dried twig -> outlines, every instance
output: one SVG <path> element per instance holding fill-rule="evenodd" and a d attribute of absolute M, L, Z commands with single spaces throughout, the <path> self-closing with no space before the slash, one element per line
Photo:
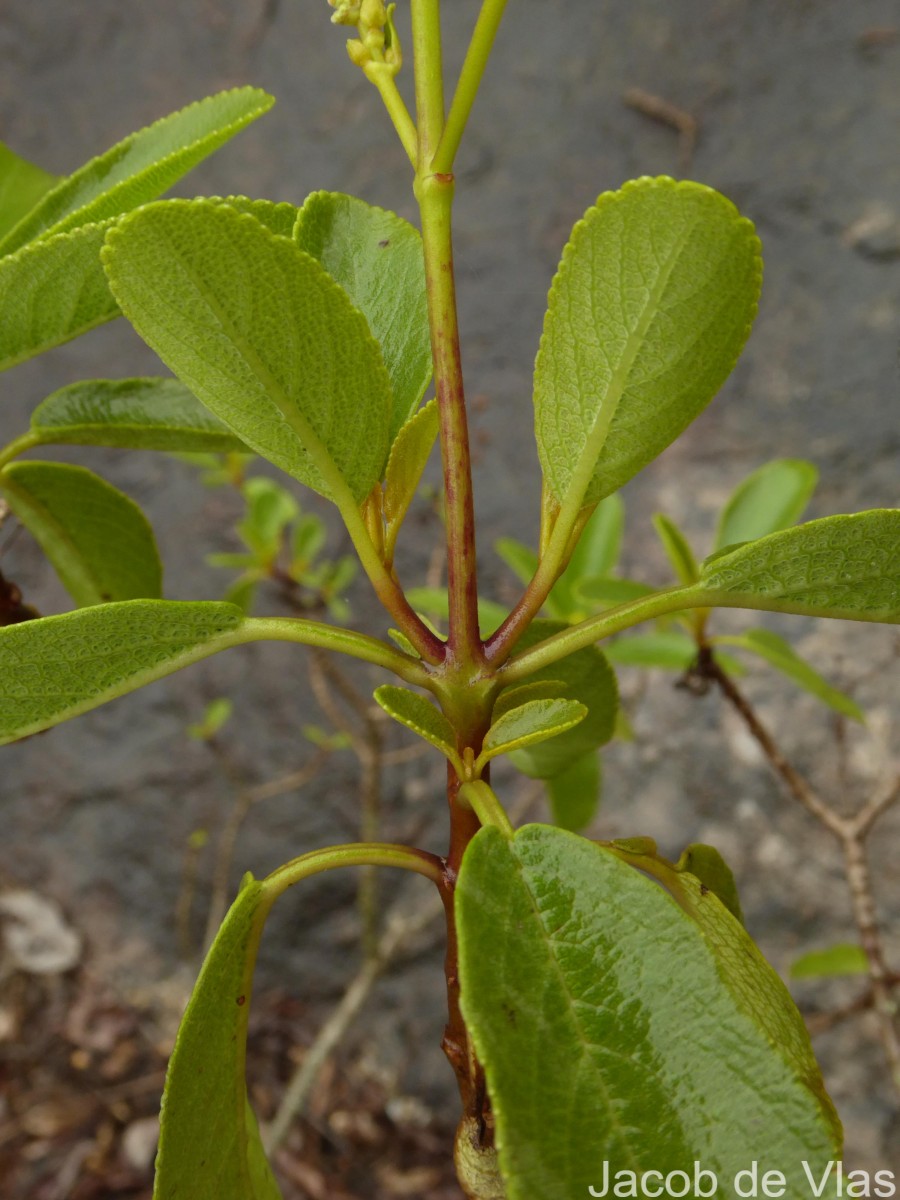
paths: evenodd
<path fill-rule="evenodd" d="M 636 87 L 632 87 L 623 92 L 623 101 L 627 106 L 644 115 L 676 130 L 679 136 L 679 169 L 685 173 L 691 166 L 699 131 L 699 123 L 693 115 L 661 97 Z"/>

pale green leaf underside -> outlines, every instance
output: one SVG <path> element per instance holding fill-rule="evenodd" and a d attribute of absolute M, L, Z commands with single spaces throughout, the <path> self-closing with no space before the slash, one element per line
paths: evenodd
<path fill-rule="evenodd" d="M 811 951 L 797 958 L 792 964 L 790 970 L 791 978 L 798 979 L 867 974 L 869 970 L 869 960 L 863 948 L 859 944 L 841 943 L 824 949 Z"/>
<path fill-rule="evenodd" d="M 504 713 L 492 724 L 484 739 L 482 752 L 477 761 L 482 765 L 498 755 L 511 752 L 556 737 L 583 721 L 588 713 L 587 707 L 575 700 L 560 698 L 544 698 L 528 700 Z"/>
<path fill-rule="evenodd" d="M 59 183 L 15 229 L 0 246 L 0 253 L 11 253 L 31 240 L 115 217 L 162 194 L 195 165 L 271 107 L 275 100 L 258 88 L 244 87 L 216 94 L 192 104 L 127 137 Z"/>
<path fill-rule="evenodd" d="M 444 715 L 430 700 L 419 694 L 395 685 L 382 685 L 374 691 L 374 699 L 388 715 L 414 732 L 435 747 L 457 766 L 460 762 L 456 749 L 456 737 L 451 724 Z"/>
<path fill-rule="evenodd" d="M 760 247 L 752 226 L 729 201 L 711 189 L 694 183 L 642 178 L 602 196 L 575 227 L 552 286 L 535 371 L 536 435 L 543 473 L 555 498 L 576 508 L 613 493 L 672 442 L 712 399 L 734 366 L 755 317 L 761 278 Z"/>
<path fill-rule="evenodd" d="M 588 713 L 583 721 L 550 741 L 513 752 L 512 760 L 518 769 L 533 778 L 548 779 L 568 769 L 574 760 L 604 744 L 612 737 L 618 705 L 618 695 L 615 676 L 602 652 L 596 646 L 590 646 L 528 676 L 527 682 L 534 683 L 559 680 L 565 684 L 564 696 L 586 706 Z M 517 643 L 517 651 L 528 649 L 567 627 L 563 622 L 536 620 Z"/>
<path fill-rule="evenodd" d="M 379 343 L 391 381 L 392 397 L 390 433 L 391 441 L 419 406 L 432 372 L 423 251 L 419 232 L 402 218 L 349 195 L 319 191 L 308 196 L 301 210 L 294 233 L 298 246 L 321 262 L 326 271 L 342 286 L 369 323 L 372 334 Z"/>
<path fill-rule="evenodd" d="M 89 380 L 76 383 L 51 394 L 32 414 L 31 431 L 43 444 L 82 444 L 176 452 L 229 452 L 246 450 L 244 444 L 223 424 L 177 379 L 146 377 L 120 380 Z"/>
<path fill-rule="evenodd" d="M 598 751 L 593 751 L 575 760 L 565 771 L 545 782 L 554 825 L 575 832 L 587 827 L 595 816 L 599 805 L 602 782 L 602 760 Z"/>
<path fill-rule="evenodd" d="M 158 598 L 161 594 L 162 568 L 153 531 L 141 510 L 131 499 L 86 468 L 65 464 L 28 461 L 8 465 L 0 474 L 0 493 L 18 518 L 31 531 L 79 608 L 114 601 Z"/>
<path fill-rule="evenodd" d="M 0 239 L 5 238 L 9 232 L 37 203 L 46 192 L 58 184 L 59 179 L 36 165 L 20 157 L 4 144 L 0 142 Z"/>
<path fill-rule="evenodd" d="M 721 639 L 724 643 L 740 647 L 760 657 L 835 711 L 860 722 L 865 723 L 865 714 L 852 698 L 830 684 L 812 666 L 799 656 L 783 638 L 768 630 L 752 630 L 743 635 Z"/>
<path fill-rule="evenodd" d="M 190 1200 L 281 1200 L 281 1193 L 266 1162 L 254 1116 L 247 1099 L 245 1079 L 246 1041 L 253 972 L 263 925 L 271 900 L 262 884 L 248 877 L 225 919 L 208 954 L 181 1023 L 168 1070 L 161 1115 L 161 1131 L 153 1200 L 181 1200 L 187 1187 Z"/>
<path fill-rule="evenodd" d="M 734 1198 L 733 1177 L 756 1157 L 792 1172 L 791 1197 L 801 1196 L 803 1159 L 819 1174 L 840 1152 L 839 1125 L 824 1092 L 801 1020 L 784 989 L 743 930 L 711 894 L 698 898 L 715 912 L 705 928 L 681 910 L 660 887 L 604 849 L 562 830 L 529 825 L 509 841 L 495 827 L 480 830 L 464 857 L 456 893 L 462 1009 L 486 1074 L 496 1121 L 496 1139 L 509 1200 L 558 1200 L 601 1187 L 604 1160 L 616 1170 L 690 1170 L 695 1159 L 718 1174 L 720 1198 Z M 789 1046 L 756 1016 L 756 1005 L 773 1003 L 792 1030 Z"/>
<path fill-rule="evenodd" d="M 127 693 L 238 642 L 244 614 L 232 605 L 215 602 L 186 602 L 134 600 L 34 620 L 0 629 L 0 744 L 43 730 Z"/>
<path fill-rule="evenodd" d="M 253 199 L 243 196 L 229 196 L 224 198 L 216 197 L 209 197 L 210 202 L 225 204 L 240 212 L 250 214 L 273 233 L 291 239 L 300 210 L 294 205 L 287 202 L 276 202 L 265 199 Z"/>
<path fill-rule="evenodd" d="M 116 222 L 111 221 L 85 227 L 27 245 L 17 253 L 0 260 L 0 312 L 4 313 L 0 327 L 0 371 L 50 348 L 65 342 L 119 315 L 119 309 L 111 294 L 100 264 L 100 252 L 106 232 Z"/>
<path fill-rule="evenodd" d="M 797 459 L 782 459 L 767 463 L 750 474 L 737 488 L 728 500 L 721 514 L 714 546 L 715 551 L 734 544 L 756 539 L 789 527 L 799 520 L 805 510 L 818 482 L 818 470 L 812 463 Z"/>
<path fill-rule="evenodd" d="M 133 326 L 186 386 L 252 449 L 328 498 L 360 504 L 380 478 L 388 450 L 389 382 L 379 351 L 361 315 L 319 264 L 289 240 L 272 234 L 253 217 L 206 201 L 169 201 L 150 205 L 127 217 L 111 232 L 102 256 L 113 291 Z"/>
<path fill-rule="evenodd" d="M 712 556 L 701 565 L 700 585 L 704 607 L 714 604 L 900 624 L 900 509 L 883 509 L 819 519 Z"/>

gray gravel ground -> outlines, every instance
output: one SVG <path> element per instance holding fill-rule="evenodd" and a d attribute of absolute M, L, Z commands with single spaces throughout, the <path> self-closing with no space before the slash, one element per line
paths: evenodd
<path fill-rule="evenodd" d="M 669 0 L 514 0 L 459 168 L 456 242 L 465 361 L 472 400 L 483 587 L 500 598 L 514 598 L 510 579 L 490 546 L 501 533 L 534 539 L 539 488 L 529 403 L 531 369 L 549 280 L 571 224 L 599 192 L 639 174 L 680 173 L 677 136 L 623 103 L 625 89 L 642 87 L 696 115 L 701 129 L 689 174 L 724 191 L 758 224 L 767 261 L 762 308 L 751 343 L 723 393 L 683 439 L 628 488 L 628 570 L 653 582 L 666 578 L 648 517 L 664 508 L 704 544 L 720 503 L 746 472 L 774 455 L 811 457 L 823 474 L 811 516 L 897 503 L 900 267 L 900 41 L 869 32 L 900 27 L 897 0 Z M 67 172 L 132 130 L 206 93 L 248 81 L 271 89 L 277 109 L 197 170 L 179 194 L 240 192 L 296 202 L 317 187 L 349 191 L 413 217 L 407 165 L 369 87 L 350 67 L 323 0 L 42 0 L 4 0 L 0 8 L 0 137 L 54 172 Z M 221 657 L 3 753 L 2 877 L 58 896 L 87 933 L 96 961 L 136 988 L 172 971 L 178 953 L 172 925 L 189 832 L 222 817 L 228 782 L 183 730 L 209 698 L 227 692 L 237 704 L 230 751 L 251 780 L 292 769 L 311 753 L 297 729 L 315 714 L 300 653 L 256 646 Z M 799 951 L 853 936 L 837 855 L 829 838 L 783 796 L 743 732 L 713 697 L 693 698 L 653 672 L 623 679 L 637 739 L 610 749 L 599 836 L 647 833 L 674 855 L 687 840 L 712 840 L 729 856 L 741 886 L 749 927 L 782 971 Z M 166 457 L 84 454 L 145 507 L 159 533 L 171 598 L 219 595 L 222 577 L 203 563 L 204 552 L 231 548 L 235 504 L 201 488 L 190 470 Z M 848 735 L 849 795 L 862 796 L 886 767 L 896 720 L 896 635 L 886 627 L 830 626 L 800 619 L 774 622 L 836 682 L 849 687 L 871 715 L 868 731 Z M 263 974 L 325 1001 L 336 996 L 353 967 L 351 884 L 330 879 L 284 901 L 264 946 Z M 900 1170 L 900 1123 L 869 1022 L 841 1024 L 816 1044 L 846 1125 L 848 1164 Z M 434 952 L 385 981 L 361 1031 L 403 1066 L 398 1084 L 440 1105 L 450 1095 L 450 1077 L 436 1048 L 441 1022 L 440 979 Z M 289 855 L 351 835 L 355 771 L 344 754 L 307 791 L 261 805 L 240 840 L 235 871 L 266 872 Z M 4 427 L 17 434 L 35 402 L 61 384 L 90 376 L 153 373 L 155 358 L 120 321 L 4 375 Z M 833 725 L 823 708 L 761 671 L 746 686 L 791 755 L 830 796 L 842 789 Z M 389 836 L 420 826 L 420 840 L 439 849 L 445 837 L 437 777 L 418 760 L 391 773 L 386 804 Z M 899 810 L 880 826 L 872 849 L 893 962 L 900 962 Z M 34 548 L 22 537 L 4 557 L 3 569 L 44 612 L 66 604 Z M 423 515 L 400 563 L 404 579 L 421 580 L 436 531 Z M 450 64 L 457 62 L 478 6 L 472 0 L 445 5 Z M 847 986 L 797 989 L 810 1006 L 839 1003 Z M 742 627 L 733 613 L 720 627 Z"/>

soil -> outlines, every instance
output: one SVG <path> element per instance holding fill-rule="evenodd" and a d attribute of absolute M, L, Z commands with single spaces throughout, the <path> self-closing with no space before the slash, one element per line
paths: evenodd
<path fill-rule="evenodd" d="M 510 6 L 458 168 L 456 257 L 475 453 L 482 589 L 500 600 L 515 600 L 515 585 L 491 547 L 499 535 L 536 539 L 539 485 L 530 414 L 531 373 L 548 285 L 571 225 L 600 192 L 640 174 L 688 175 L 721 189 L 758 225 L 767 261 L 763 300 L 754 334 L 729 384 L 689 433 L 627 488 L 627 572 L 657 584 L 667 579 L 649 516 L 664 509 L 706 550 L 721 502 L 747 472 L 773 456 L 811 458 L 823 475 L 809 516 L 897 504 L 900 270 L 900 11 L 895 0 L 712 0 L 700 7 L 689 0 L 518 0 Z M 219 657 L 49 733 L 3 750 L 0 884 L 54 898 L 84 942 L 77 966 L 56 978 L 0 973 L 0 1187 L 11 1200 L 60 1200 L 149 1195 L 147 1168 L 133 1165 L 153 1131 L 124 1135 L 155 1112 L 163 1057 L 203 933 L 218 835 L 239 789 L 298 770 L 316 754 L 301 728 L 326 721 L 311 695 L 304 652 L 257 645 Z M 278 96 L 276 109 L 196 170 L 177 195 L 247 193 L 296 202 L 317 188 L 344 190 L 413 218 L 408 166 L 369 87 L 351 67 L 323 0 L 42 0 L 5 0 L 0 12 L 0 136 L 20 153 L 61 174 L 162 114 L 223 87 L 255 82 Z M 625 673 L 622 688 L 637 737 L 609 748 L 597 837 L 650 834 L 673 856 L 690 840 L 716 843 L 734 866 L 750 931 L 783 974 L 799 952 L 855 937 L 835 845 L 788 799 L 718 699 L 675 689 L 670 675 Z M 443 1020 L 439 944 L 404 959 L 372 995 L 279 1162 L 286 1197 L 452 1195 L 437 1134 L 453 1127 L 453 1080 L 438 1048 Z M 867 709 L 867 730 L 842 729 L 820 705 L 762 669 L 745 686 L 788 753 L 839 806 L 859 803 L 887 771 L 896 737 L 897 636 L 887 627 L 767 620 Z M 258 1105 L 271 1110 L 295 1060 L 358 966 L 358 929 L 352 881 L 327 879 L 276 908 L 262 953 L 255 1061 Z M 203 487 L 195 470 L 168 457 L 100 452 L 65 456 L 94 466 L 143 505 L 158 533 L 171 598 L 219 597 L 226 584 L 204 555 L 234 548 L 235 498 Z M 359 774 L 351 752 L 333 753 L 307 786 L 256 805 L 238 838 L 229 889 L 246 869 L 261 875 L 296 853 L 354 836 Z M 900 1171 L 900 1119 L 870 1016 L 835 1023 L 815 1044 L 846 1128 L 848 1166 Z M 121 320 L 8 372 L 2 380 L 8 436 L 20 433 L 34 404 L 59 386 L 85 377 L 154 374 L 157 361 Z M 419 757 L 390 767 L 383 796 L 383 833 L 441 850 L 446 839 L 439 771 Z M 900 963 L 900 901 L 896 857 L 900 812 L 891 812 L 872 841 L 880 906 L 893 965 Z M 44 614 L 68 606 L 37 550 L 24 535 L 3 550 L 2 573 Z M 441 529 L 424 501 L 411 519 L 398 570 L 405 582 L 423 581 Z M 235 700 L 223 757 L 184 732 L 220 694 Z M 458 65 L 479 4 L 458 0 L 446 10 L 448 71 Z M 855 981 L 796 988 L 806 1011 L 840 1008 L 862 989 Z M 71 1038 L 72 1021 L 90 1004 L 105 1005 L 100 1049 Z M 696 142 L 655 116 L 650 94 L 696 122 Z M 382 632 L 361 585 L 349 595 L 356 624 Z M 412 1093 L 428 1108 L 410 1126 L 385 1114 Z M 718 628 L 746 629 L 747 620 L 730 613 Z M 275 589 L 263 599 L 269 612 L 285 611 Z M 308 493 L 303 505 L 331 519 Z"/>

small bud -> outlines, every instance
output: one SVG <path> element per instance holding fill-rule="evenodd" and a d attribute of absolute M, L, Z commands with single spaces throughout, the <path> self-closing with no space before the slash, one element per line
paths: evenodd
<path fill-rule="evenodd" d="M 336 10 L 331 19 L 332 23 L 336 24 L 356 26 L 360 20 L 360 6 L 361 0 L 328 0 L 329 4 Z"/>
<path fill-rule="evenodd" d="M 357 39 L 352 39 L 347 41 L 346 45 L 348 54 L 352 62 L 363 69 L 371 60 L 371 52 L 362 42 Z"/>

